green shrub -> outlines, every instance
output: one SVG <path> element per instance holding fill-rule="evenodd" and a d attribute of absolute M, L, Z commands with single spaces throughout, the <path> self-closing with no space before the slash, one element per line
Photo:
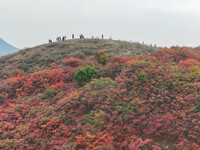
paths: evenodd
<path fill-rule="evenodd" d="M 112 79 L 107 77 L 105 78 L 101 77 L 100 79 L 94 79 L 89 83 L 85 86 L 86 89 L 90 91 L 94 91 L 105 90 L 112 88 L 116 88 L 117 87 L 117 83 L 113 80 Z"/>
<path fill-rule="evenodd" d="M 107 113 L 101 110 L 98 109 L 94 111 L 93 110 L 88 114 L 86 116 L 85 122 L 83 123 L 87 124 L 88 123 L 94 125 L 96 127 L 98 127 L 107 123 L 107 122 L 105 118 L 106 114 Z"/>
<path fill-rule="evenodd" d="M 195 65 L 190 67 L 191 72 L 198 72 L 199 68 L 199 67 Z"/>
<path fill-rule="evenodd" d="M 98 62 L 99 63 L 103 65 L 105 65 L 110 61 L 109 54 L 106 52 L 99 51 L 95 53 L 95 57 Z"/>
<path fill-rule="evenodd" d="M 144 72 L 140 72 L 138 75 L 138 79 L 143 83 L 146 83 L 147 81 L 146 74 Z"/>
<path fill-rule="evenodd" d="M 54 97 L 56 93 L 55 90 L 54 90 L 50 88 L 46 88 L 43 93 L 43 99 L 47 99 L 52 98 Z"/>
<path fill-rule="evenodd" d="M 104 53 L 106 54 L 100 56 L 99 61 L 100 64 L 105 65 L 109 62 L 110 59 L 108 53 Z"/>
<path fill-rule="evenodd" d="M 126 115 L 132 113 L 134 109 L 133 103 L 131 102 L 125 102 L 119 101 L 121 102 L 116 102 L 114 103 L 114 107 L 118 113 L 122 118 L 125 122 L 126 118 L 127 120 Z"/>
<path fill-rule="evenodd" d="M 92 78 L 97 78 L 98 76 L 98 72 L 96 68 L 94 67 L 88 66 L 84 66 L 86 67 L 80 68 L 78 69 L 74 76 L 74 79 L 80 83 L 85 83 L 90 82 Z"/>

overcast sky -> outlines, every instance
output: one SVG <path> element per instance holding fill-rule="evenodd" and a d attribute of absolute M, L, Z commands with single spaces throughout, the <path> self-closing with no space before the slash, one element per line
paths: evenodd
<path fill-rule="evenodd" d="M 56 37 L 65 35 L 69 38 L 71 38 L 71 34 L 75 34 L 76 37 L 81 33 L 87 37 L 104 35 L 106 39 L 110 37 L 114 39 L 129 40 L 143 42 L 150 44 L 156 44 L 159 46 L 165 46 L 169 47 L 173 45 L 188 46 L 200 46 L 200 0 L 0 0 L 0 37 L 6 40 L 6 41 L 19 48 L 30 47 L 45 43 L 51 38 L 54 42 Z"/>

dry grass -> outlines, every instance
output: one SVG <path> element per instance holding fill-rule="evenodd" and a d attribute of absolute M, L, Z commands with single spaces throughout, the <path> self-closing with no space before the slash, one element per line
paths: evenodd
<path fill-rule="evenodd" d="M 53 62 L 60 63 L 62 59 L 72 57 L 80 58 L 84 58 L 92 55 L 97 51 L 106 51 L 112 56 L 132 56 L 141 55 L 147 53 L 152 52 L 156 50 L 155 48 L 139 44 L 140 43 L 132 43 L 128 42 L 111 40 L 97 39 L 77 39 L 75 40 L 69 40 L 47 44 L 40 45 L 32 48 L 28 48 L 12 54 L 1 57 L 0 58 L 0 77 L 1 79 L 7 77 L 13 69 L 20 69 L 25 71 L 26 72 L 31 72 L 40 71 L 44 69 L 49 67 L 49 65 Z"/>

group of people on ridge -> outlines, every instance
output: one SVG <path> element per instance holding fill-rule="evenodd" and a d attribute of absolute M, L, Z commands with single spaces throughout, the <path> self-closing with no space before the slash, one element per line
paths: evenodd
<path fill-rule="evenodd" d="M 62 36 L 57 37 L 56 40 L 57 42 L 61 41 L 65 41 L 66 40 L 66 36 L 61 37 Z M 80 39 L 84 39 L 85 38 L 83 34 L 80 34 L 79 37 Z M 76 38 L 75 37 L 73 33 L 72 35 L 72 39 Z M 53 40 L 49 39 L 49 43 L 52 43 L 52 41 Z M 102 37 L 103 40 L 104 36 L 103 33 L 101 37 Z M 94 38 L 92 35 L 92 40 Z"/>

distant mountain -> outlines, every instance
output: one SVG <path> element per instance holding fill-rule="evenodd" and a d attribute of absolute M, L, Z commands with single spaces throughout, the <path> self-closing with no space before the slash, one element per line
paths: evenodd
<path fill-rule="evenodd" d="M 11 45 L 2 39 L 0 37 L 0 56 L 6 55 L 17 51 L 19 50 L 15 47 Z"/>

